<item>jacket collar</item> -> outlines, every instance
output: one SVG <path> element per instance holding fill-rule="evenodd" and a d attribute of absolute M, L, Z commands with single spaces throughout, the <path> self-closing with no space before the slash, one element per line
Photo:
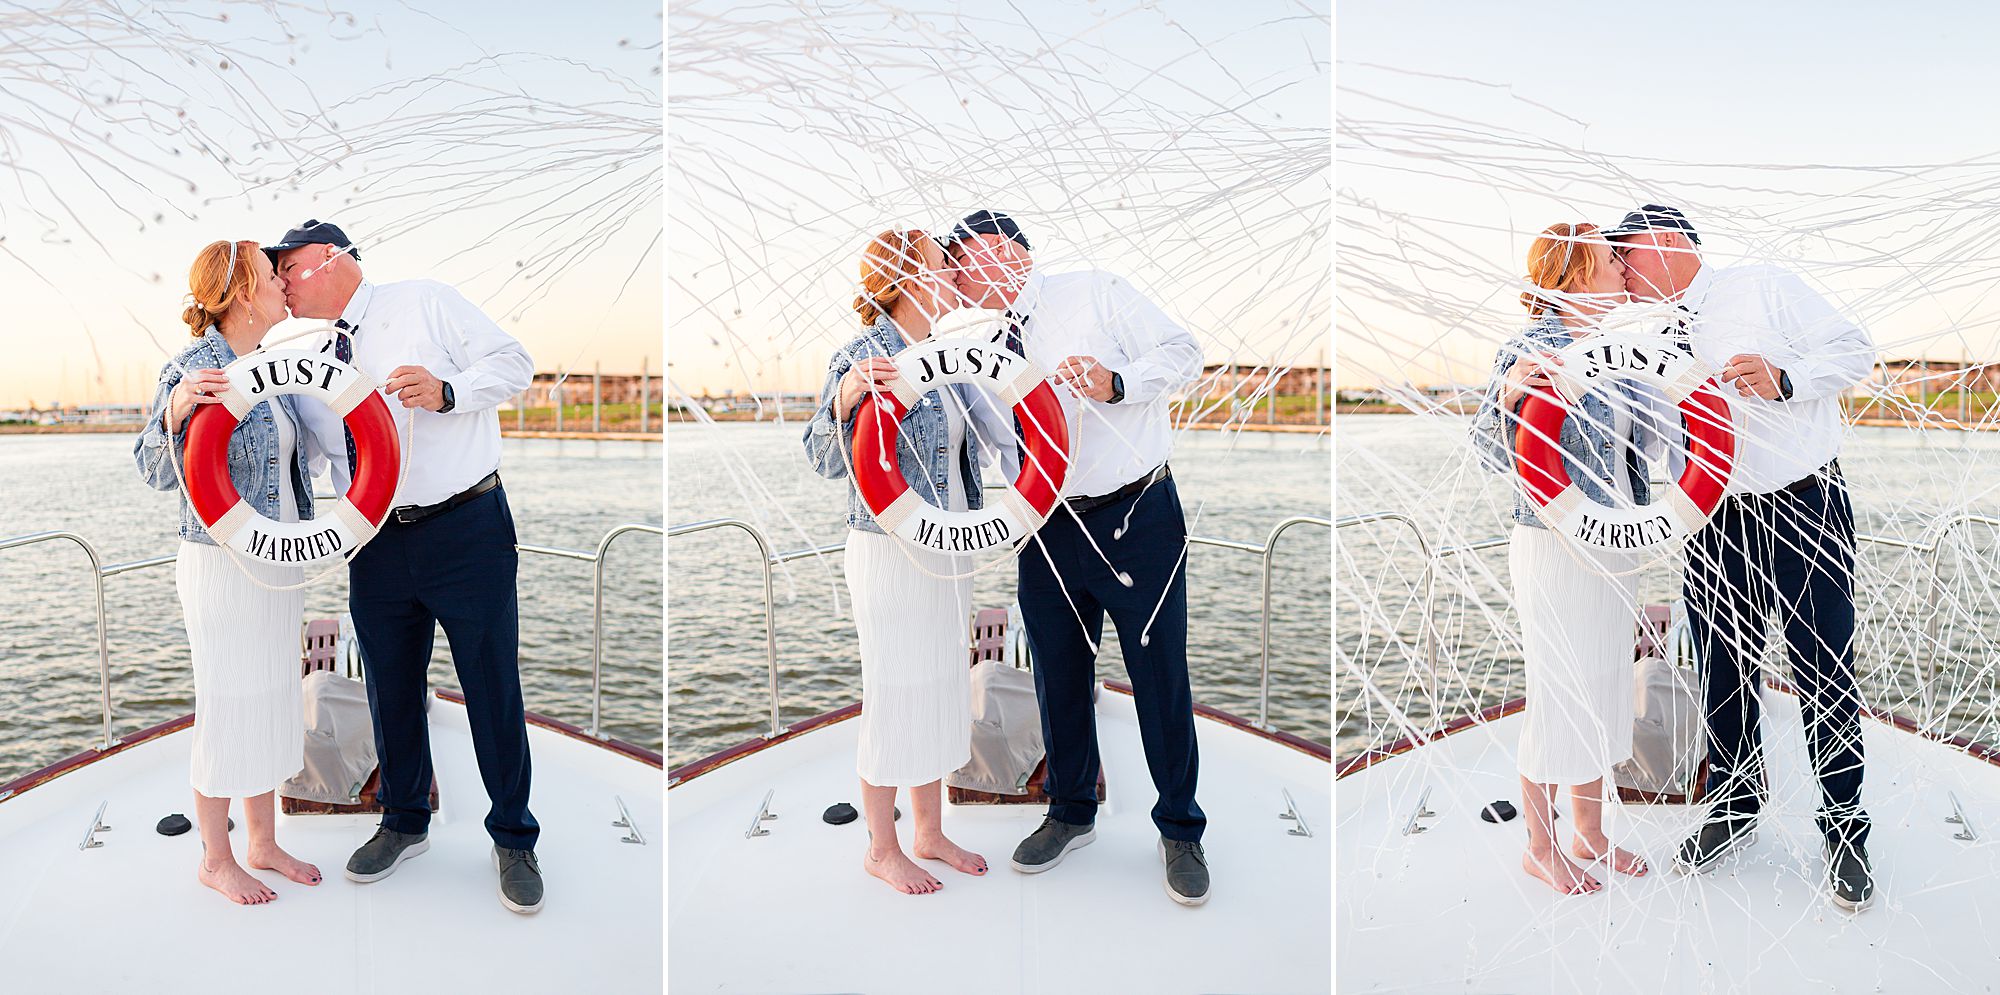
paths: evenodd
<path fill-rule="evenodd" d="M 219 326 L 211 324 L 205 331 L 202 338 L 210 350 L 222 358 L 218 366 L 225 366 L 239 358 L 219 331 Z"/>

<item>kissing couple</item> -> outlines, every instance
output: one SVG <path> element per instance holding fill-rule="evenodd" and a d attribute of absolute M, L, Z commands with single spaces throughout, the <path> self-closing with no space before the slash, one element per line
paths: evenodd
<path fill-rule="evenodd" d="M 280 848 L 275 836 L 274 791 L 303 768 L 305 736 L 300 664 L 304 567 L 252 558 L 217 544 L 194 512 L 180 483 L 187 426 L 197 408 L 220 402 L 229 385 L 222 368 L 260 348 L 272 327 L 286 317 L 326 320 L 332 326 L 308 345 L 379 378 L 399 431 L 412 440 L 402 484 L 380 531 L 349 560 L 349 606 L 362 659 L 379 768 L 380 827 L 346 860 L 345 877 L 358 884 L 379 881 L 428 848 L 432 770 L 425 705 L 434 626 L 443 626 L 463 690 L 480 774 L 491 805 L 484 824 L 493 841 L 501 904 L 516 913 L 536 913 L 544 903 L 544 887 L 535 849 L 540 827 L 529 810 L 530 758 L 519 674 L 516 530 L 499 474 L 498 405 L 528 388 L 534 367 L 523 346 L 449 285 L 423 279 L 374 284 L 363 277 L 360 248 L 335 224 L 310 219 L 272 244 L 218 240 L 199 250 L 190 268 L 184 322 L 190 342 L 160 373 L 148 419 L 134 449 L 140 477 L 154 489 L 180 491 L 176 580 L 187 629 L 196 690 L 191 776 L 202 851 L 197 880 L 240 905 L 266 904 L 278 895 L 254 870 L 268 870 L 304 886 L 321 884 L 319 867 Z M 287 394 L 254 406 L 230 434 L 226 469 L 238 493 L 258 514 L 283 523 L 314 518 L 314 474 L 325 474 L 338 494 L 354 479 L 357 452 L 339 417 L 329 407 Z M 243 862 L 231 851 L 228 811 L 239 798 L 250 838 Z"/>
<path fill-rule="evenodd" d="M 1487 469 L 1510 474 L 1521 408 L 1534 395 L 1566 409 L 1556 447 L 1570 479 L 1591 501 L 1619 509 L 1651 502 L 1650 463 L 1661 454 L 1683 461 L 1673 410 L 1659 390 L 1627 380 L 1610 381 L 1574 403 L 1553 391 L 1547 356 L 1595 333 L 1605 312 L 1629 300 L 1665 302 L 1681 312 L 1674 340 L 1716 374 L 1732 406 L 1738 446 L 1727 490 L 1713 516 L 1689 540 L 1681 589 L 1701 675 L 1707 751 L 1706 810 L 1672 857 L 1677 869 L 1700 874 L 1753 843 L 1769 780 L 1760 739 L 1760 657 L 1773 617 L 1782 628 L 1821 802 L 1816 816 L 1825 854 L 1825 893 L 1835 906 L 1859 912 L 1875 895 L 1875 879 L 1866 846 L 1871 821 L 1860 802 L 1864 766 L 1854 654 L 1854 518 L 1838 457 L 1845 429 L 1839 395 L 1868 376 L 1877 357 L 1869 336 L 1793 273 L 1769 265 L 1716 265 L 1705 256 L 1697 227 L 1677 208 L 1646 204 L 1606 230 L 1590 224 L 1554 224 L 1531 243 L 1523 302 L 1531 321 L 1501 348 L 1472 430 Z M 1546 527 L 1526 490 L 1516 489 L 1509 567 L 1520 623 L 1528 699 L 1518 757 L 1527 835 L 1522 868 L 1563 894 L 1591 894 L 1604 888 L 1592 865 L 1627 875 L 1647 874 L 1647 860 L 1610 842 L 1602 822 L 1606 773 L 1633 755 L 1633 687 L 1640 553 L 1585 547 Z M 1575 836 L 1566 851 L 1554 838 L 1553 795 L 1569 786 Z"/>
<path fill-rule="evenodd" d="M 823 478 L 849 478 L 856 410 L 866 396 L 898 380 L 893 355 L 930 337 L 935 319 L 964 307 L 1000 312 L 1006 348 L 1052 374 L 1068 428 L 1070 468 L 1053 514 L 1019 550 L 1017 596 L 1031 654 L 1046 761 L 1047 816 L 1013 851 L 1016 872 L 1042 874 L 1094 839 L 1099 763 L 1092 695 L 1105 616 L 1117 627 L 1157 799 L 1152 811 L 1167 894 L 1185 906 L 1206 902 L 1211 881 L 1201 840 L 1207 820 L 1195 800 L 1198 760 L 1186 655 L 1185 517 L 1168 463 L 1173 441 L 1170 399 L 1202 374 L 1201 348 L 1191 335 L 1122 277 L 1100 271 L 1049 273 L 1038 270 L 1028 237 L 1012 216 L 984 209 L 965 217 L 942 239 L 921 230 L 885 230 L 862 247 L 854 309 L 862 333 L 833 352 L 804 444 L 808 462 Z M 928 895 L 944 885 L 917 860 L 934 860 L 975 877 L 988 872 L 986 859 L 944 836 L 939 782 L 970 760 L 972 705 L 969 665 L 972 606 L 971 558 L 903 543 L 886 533 L 851 483 L 846 490 L 845 572 L 853 603 L 863 683 L 857 763 L 869 839 L 863 868 L 901 893 Z M 985 471 L 1019 467 L 1021 426 L 982 389 L 960 384 L 925 393 L 896 426 L 895 459 L 909 490 L 948 512 L 982 508 Z M 898 789 L 909 791 L 915 826 L 910 852 L 898 841 L 893 803 Z"/>

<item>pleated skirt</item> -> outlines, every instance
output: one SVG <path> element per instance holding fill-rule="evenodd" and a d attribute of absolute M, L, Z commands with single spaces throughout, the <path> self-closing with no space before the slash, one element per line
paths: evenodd
<path fill-rule="evenodd" d="M 1580 785 L 1608 775 L 1612 766 L 1631 757 L 1635 709 L 1633 675 L 1638 608 L 1636 561 L 1630 554 L 1596 550 L 1565 540 L 1550 530 L 1517 524 L 1510 540 L 1510 573 L 1521 623 L 1526 681 L 1526 705 L 1517 761 L 1521 775 L 1536 784 Z"/>
<path fill-rule="evenodd" d="M 934 782 L 970 760 L 971 705 L 970 660 L 972 579 L 950 580 L 926 574 L 955 575 L 970 569 L 969 558 L 915 548 L 881 533 L 849 531 L 843 559 L 855 616 L 862 673 L 862 696 L 857 771 L 862 779 L 875 786 L 912 787 Z"/>
<path fill-rule="evenodd" d="M 195 688 L 195 712 L 190 777 L 193 788 L 207 797 L 242 798 L 269 792 L 303 768 L 304 730 L 301 682 L 301 633 L 304 591 L 273 592 L 252 582 L 219 546 L 183 541 L 177 558 L 176 577 L 190 644 Z M 240 565 L 268 585 L 296 584 L 304 578 L 301 567 L 246 561 Z"/>

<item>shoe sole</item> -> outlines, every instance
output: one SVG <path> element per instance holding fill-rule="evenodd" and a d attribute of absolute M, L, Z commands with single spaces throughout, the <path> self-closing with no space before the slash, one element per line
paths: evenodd
<path fill-rule="evenodd" d="M 1858 913 L 1865 910 L 1871 906 L 1874 900 L 1874 895 L 1857 902 L 1851 903 L 1843 899 L 1836 893 L 1829 889 L 1826 894 L 1832 904 L 1850 913 Z"/>
<path fill-rule="evenodd" d="M 500 887 L 500 895 L 501 903 L 509 910 L 519 914 L 530 915 L 539 911 L 545 903 L 545 898 L 531 906 L 525 906 L 515 903 L 506 896 L 504 889 L 504 882 Z M 501 868 L 499 854 L 496 850 L 493 854 L 493 861 L 497 873 Z"/>
<path fill-rule="evenodd" d="M 1087 845 L 1095 839 L 1094 827 L 1083 833 L 1071 838 L 1055 856 L 1046 862 L 1036 865 L 1025 864 L 1016 859 L 1010 858 L 1011 865 L 1019 872 L 1033 874 L 1044 872 L 1056 866 L 1072 851 Z"/>
<path fill-rule="evenodd" d="M 357 883 L 369 883 L 381 880 L 391 875 L 404 861 L 427 851 L 428 843 L 427 838 L 403 849 L 386 869 L 372 874 L 359 874 L 350 869 L 344 869 L 345 878 Z"/>
<path fill-rule="evenodd" d="M 1206 902 L 1212 890 L 1196 897 L 1185 896 L 1175 891 L 1172 886 L 1170 880 L 1163 878 L 1163 886 L 1170 898 L 1183 906 L 1192 907 L 1200 906 Z M 1165 866 L 1166 860 L 1166 853 L 1163 841 L 1157 844 L 1157 850 Z"/>
<path fill-rule="evenodd" d="M 1729 857 L 1747 848 L 1756 842 L 1756 830 L 1752 830 L 1743 834 L 1725 848 L 1698 864 L 1684 861 L 1678 853 L 1671 859 L 1674 865 L 1681 874 L 1693 874 L 1704 873 L 1713 869 Z"/>

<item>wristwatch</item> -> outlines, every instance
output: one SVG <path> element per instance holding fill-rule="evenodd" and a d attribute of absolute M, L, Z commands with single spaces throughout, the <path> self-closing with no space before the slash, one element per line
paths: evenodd
<path fill-rule="evenodd" d="M 1780 399 L 1788 401 L 1793 398 L 1794 389 L 1788 372 L 1780 370 L 1779 387 Z"/>
<path fill-rule="evenodd" d="M 437 413 L 443 414 L 451 412 L 456 404 L 452 385 L 447 381 L 441 381 L 443 402 Z"/>
<path fill-rule="evenodd" d="M 1125 398 L 1125 390 L 1122 375 L 1114 371 L 1111 375 L 1111 395 L 1107 403 L 1119 403 Z"/>

